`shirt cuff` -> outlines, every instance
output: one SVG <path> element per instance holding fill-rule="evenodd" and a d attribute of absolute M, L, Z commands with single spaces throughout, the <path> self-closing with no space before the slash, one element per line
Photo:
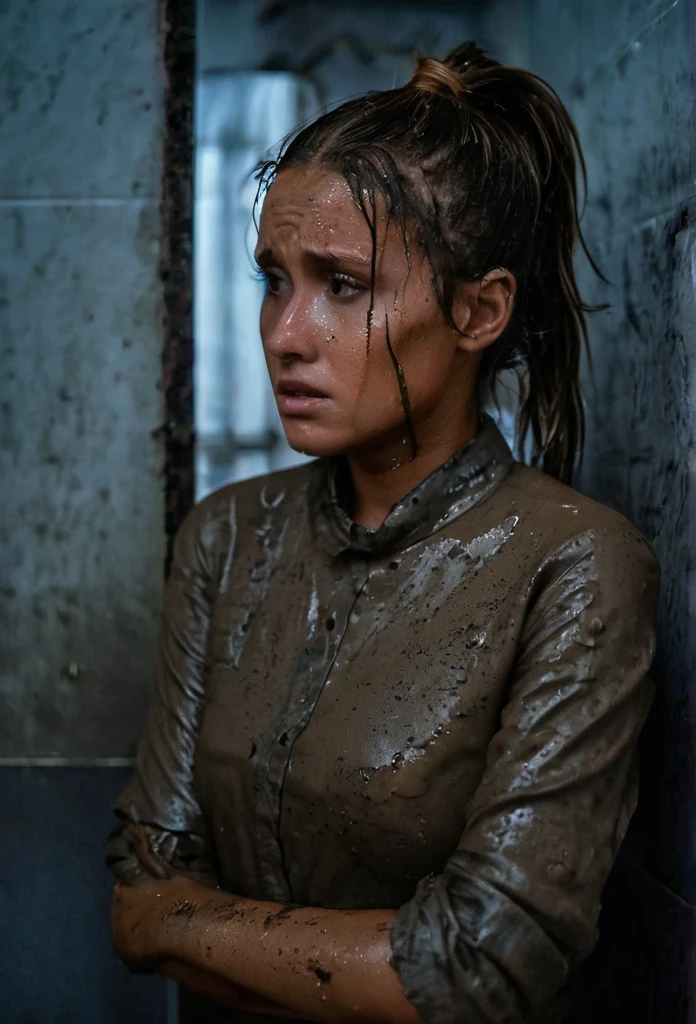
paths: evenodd
<path fill-rule="evenodd" d="M 390 931 L 394 963 L 408 999 L 414 1004 L 424 1024 L 519 1024 L 531 1020 L 550 1021 L 558 1018 L 551 1002 L 567 980 L 569 962 L 541 927 L 523 908 L 489 883 L 457 868 L 456 853 L 443 874 L 422 879 L 413 898 L 399 909 Z"/>

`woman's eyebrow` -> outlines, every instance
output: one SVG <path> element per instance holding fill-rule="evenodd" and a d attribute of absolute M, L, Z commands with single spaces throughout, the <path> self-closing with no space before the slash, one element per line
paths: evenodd
<path fill-rule="evenodd" d="M 303 250 L 303 257 L 309 262 L 322 268 L 332 268 L 339 264 L 362 266 L 371 266 L 371 257 L 365 257 L 354 251 Z M 281 262 L 271 248 L 264 248 L 255 257 L 256 262 L 261 268 L 277 265 Z"/>
<path fill-rule="evenodd" d="M 339 264 L 343 264 L 363 266 L 371 266 L 371 261 L 370 257 L 363 257 L 359 253 L 352 251 L 307 250 L 306 250 L 302 253 L 308 261 L 314 264 L 324 267 L 333 267 Z"/>
<path fill-rule="evenodd" d="M 270 248 L 265 248 L 256 255 L 255 253 L 254 259 L 259 267 L 264 268 L 272 265 L 276 262 L 274 258 L 274 254 Z"/>

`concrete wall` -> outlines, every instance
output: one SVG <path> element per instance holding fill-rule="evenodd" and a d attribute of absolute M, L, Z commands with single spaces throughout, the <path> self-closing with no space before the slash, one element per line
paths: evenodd
<path fill-rule="evenodd" d="M 80 0 L 20 0 L 0 5 L 0 338 L 2 369 L 0 374 L 2 514 L 0 518 L 0 964 L 1 1019 L 9 1024 L 110 1024 L 166 1020 L 165 986 L 161 978 L 132 978 L 112 952 L 109 935 L 110 880 L 102 862 L 103 839 L 113 822 L 109 807 L 125 780 L 125 770 L 112 767 L 133 755 L 148 697 L 164 565 L 163 461 L 161 443 L 152 436 L 161 421 L 162 291 L 159 272 L 164 78 L 159 57 L 158 0 Z"/>
<path fill-rule="evenodd" d="M 694 284 L 692 33 L 688 0 L 615 0 L 531 0 L 527 7 L 526 39 L 513 29 L 520 5 L 502 0 L 490 6 L 486 29 L 489 46 L 539 72 L 559 91 L 579 129 L 588 166 L 589 196 L 584 224 L 588 243 L 610 284 L 599 282 L 586 265 L 580 267 L 585 297 L 592 303 L 610 303 L 610 310 L 590 318 L 594 381 L 587 372 L 585 384 L 588 434 L 580 489 L 626 514 L 654 544 L 663 569 L 659 651 L 656 668 L 657 698 L 645 739 L 642 797 L 632 840 L 645 868 L 623 891 L 624 928 L 614 937 L 624 944 L 629 935 L 636 943 L 623 975 L 614 977 L 614 988 L 637 997 L 637 1017 L 619 1012 L 615 1019 L 682 1022 L 694 1020 L 694 944 L 696 784 L 694 774 L 696 675 L 696 607 L 688 601 L 694 586 L 696 491 L 694 480 L 696 336 L 693 300 Z"/>
<path fill-rule="evenodd" d="M 252 0 L 201 0 L 198 42 L 198 68 L 202 75 L 208 71 L 261 69 L 291 71 L 306 75 L 315 84 L 321 104 L 336 102 L 372 89 L 384 89 L 403 83 L 412 73 L 415 53 L 443 55 L 456 44 L 476 35 L 482 3 L 402 1 L 396 4 L 390 0 L 356 0 L 334 5 L 318 0 L 301 0 L 264 5 Z"/>
<path fill-rule="evenodd" d="M 163 83 L 157 60 L 157 4 L 125 0 L 110 3 L 39 0 L 3 5 L 0 36 L 6 55 L 2 68 L 4 95 L 0 134 L 0 342 L 2 346 L 0 472 L 3 481 L 2 574 L 0 593 L 0 757 L 112 758 L 133 755 L 146 703 L 160 599 L 163 557 L 162 453 L 152 434 L 160 424 L 161 288 L 158 278 Z"/>

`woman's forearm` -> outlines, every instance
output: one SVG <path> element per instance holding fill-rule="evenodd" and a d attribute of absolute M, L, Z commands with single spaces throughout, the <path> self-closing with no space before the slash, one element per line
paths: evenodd
<path fill-rule="evenodd" d="M 230 982 L 224 978 L 207 970 L 176 960 L 165 960 L 158 965 L 159 973 L 191 992 L 221 1005 L 240 1010 L 262 1013 L 266 1015 L 291 1018 L 299 1015 L 288 1008 L 264 999 Z"/>
<path fill-rule="evenodd" d="M 242 899 L 191 884 L 167 906 L 164 902 L 158 941 L 163 959 L 181 961 L 254 993 L 271 1003 L 289 1007 L 302 1017 L 319 1022 L 360 1022 L 364 1024 L 417 1024 L 419 1018 L 412 1004 L 406 999 L 398 977 L 391 964 L 390 926 L 395 911 L 350 911 L 287 907 L 283 905 Z"/>

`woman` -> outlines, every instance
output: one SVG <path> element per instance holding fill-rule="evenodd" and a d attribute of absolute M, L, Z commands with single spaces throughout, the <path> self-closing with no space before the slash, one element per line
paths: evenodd
<path fill-rule="evenodd" d="M 227 1007 L 232 1021 L 270 1019 L 451 1024 L 558 1020 L 567 975 L 594 945 L 601 891 L 635 804 L 635 743 L 650 703 L 657 569 L 646 542 L 623 518 L 566 487 L 583 439 L 578 371 L 585 312 L 573 277 L 572 251 L 579 232 L 575 185 L 578 138 L 553 90 L 529 72 L 501 66 L 467 43 L 443 61 L 423 58 L 406 86 L 348 102 L 302 130 L 261 177 L 267 188 L 255 257 L 268 283 L 260 330 L 280 414 L 291 446 L 320 458 L 306 466 L 224 488 L 196 506 L 180 530 L 167 592 L 154 700 L 133 780 L 117 804 L 122 819 L 108 854 L 117 876 L 113 927 L 117 952 L 135 970 L 156 970 Z M 542 472 L 517 463 L 481 403 L 500 370 L 522 365 L 521 439 L 530 428 Z"/>

